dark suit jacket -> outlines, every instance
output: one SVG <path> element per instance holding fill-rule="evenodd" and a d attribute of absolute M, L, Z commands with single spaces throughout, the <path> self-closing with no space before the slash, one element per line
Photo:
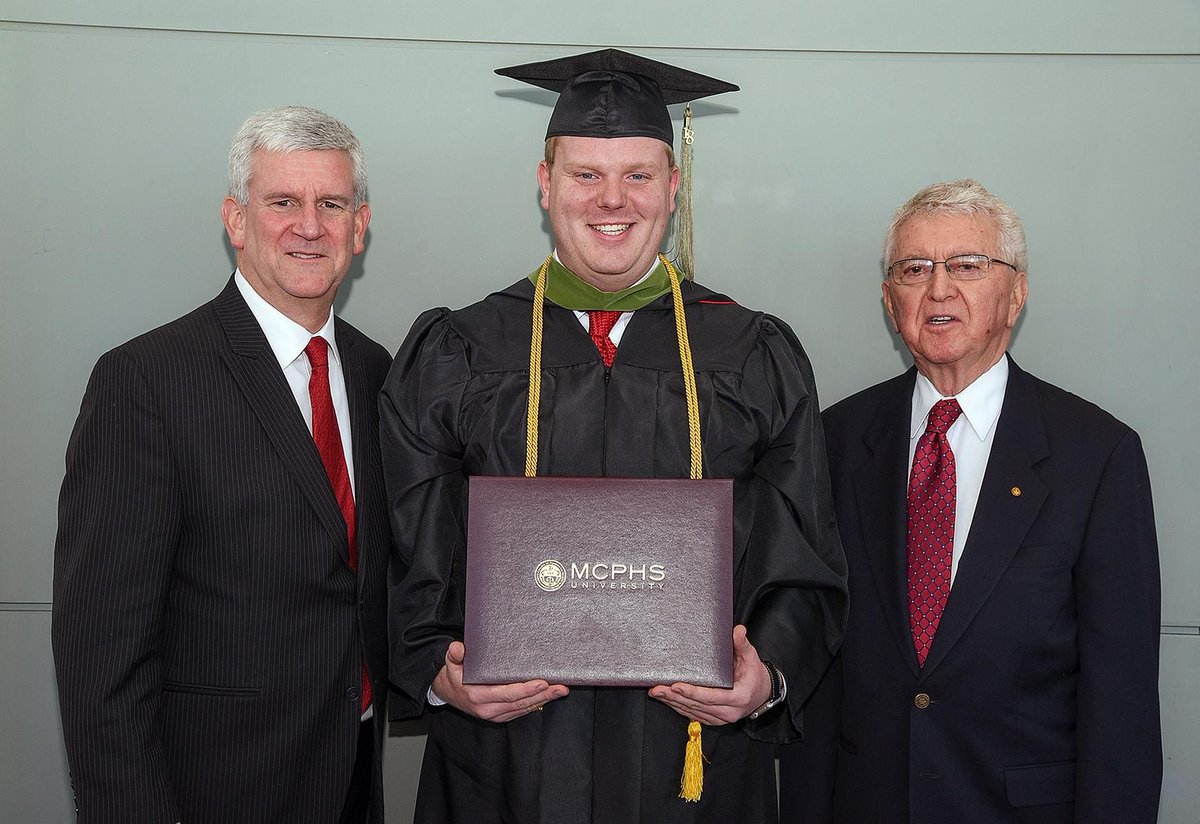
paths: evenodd
<path fill-rule="evenodd" d="M 1161 774 L 1158 686 L 1159 570 L 1148 474 L 1138 434 L 1093 405 L 1038 379 L 1011 364 L 1006 393 L 970 534 L 925 668 L 918 667 L 909 628 L 906 590 L 905 509 L 911 400 L 916 370 L 862 392 L 828 409 L 824 417 L 838 521 L 850 569 L 851 618 L 842 650 L 805 712 L 806 741 L 782 750 L 782 821 L 860 824 L 989 824 L 993 822 L 1079 822 L 1087 824 L 1152 824 L 1156 820 Z"/>
<path fill-rule="evenodd" d="M 349 568 L 345 526 L 315 444 L 265 337 L 232 280 L 214 302 L 106 353 L 95 366 L 68 449 L 55 555 L 53 641 L 65 738 L 80 824 L 262 824 L 336 823 L 348 788 L 360 725 L 361 664 L 366 660 L 374 686 L 377 749 L 384 729 L 386 685 L 386 569 L 391 541 L 382 495 L 376 396 L 391 362 L 386 351 L 340 319 L 335 332 L 347 387 L 354 453 L 359 571 Z M 383 821 L 377 758 L 372 820 Z"/>

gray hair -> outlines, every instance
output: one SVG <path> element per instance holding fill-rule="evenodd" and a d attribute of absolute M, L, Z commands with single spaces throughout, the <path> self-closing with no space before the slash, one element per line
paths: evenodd
<path fill-rule="evenodd" d="M 354 209 L 366 201 L 367 177 L 366 160 L 359 141 L 347 126 L 335 118 L 318 110 L 303 106 L 283 106 L 255 112 L 243 123 L 234 136 L 228 157 L 229 196 L 241 204 L 246 204 L 249 196 L 249 181 L 253 171 L 253 156 L 256 151 L 286 152 L 316 150 L 342 150 L 349 155 L 352 165 L 354 181 Z"/>
<path fill-rule="evenodd" d="M 997 224 L 999 255 L 1019 271 L 1027 271 L 1027 249 L 1025 233 L 1020 218 L 1010 206 L 973 179 L 962 179 L 954 181 L 933 184 L 920 190 L 895 212 L 884 238 L 883 248 L 885 268 L 892 263 L 892 255 L 897 234 L 904 223 L 913 218 L 944 214 L 967 215 L 986 215 Z"/>

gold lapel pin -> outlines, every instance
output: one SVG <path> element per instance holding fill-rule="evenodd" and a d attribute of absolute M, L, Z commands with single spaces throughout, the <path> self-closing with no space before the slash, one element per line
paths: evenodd
<path fill-rule="evenodd" d="M 1021 487 L 1014 486 L 1010 488 L 1010 492 L 1013 497 L 1020 497 L 1022 493 Z"/>

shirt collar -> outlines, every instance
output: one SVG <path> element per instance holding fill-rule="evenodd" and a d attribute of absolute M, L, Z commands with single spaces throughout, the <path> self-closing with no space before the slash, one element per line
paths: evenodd
<path fill-rule="evenodd" d="M 980 441 L 985 441 L 998 419 L 1002 408 L 1009 371 L 1007 356 L 1002 356 L 999 361 L 955 396 L 961 406 L 963 415 Z M 910 438 L 917 438 L 925 431 L 930 411 L 935 403 L 943 398 L 928 378 L 918 372 L 913 393 L 910 427 Z"/>
<path fill-rule="evenodd" d="M 234 275 L 235 284 L 263 332 L 281 368 L 285 369 L 300 357 L 311 338 L 318 335 L 324 338 L 329 345 L 330 358 L 340 366 L 340 355 L 338 351 L 334 331 L 334 315 L 331 307 L 329 316 L 321 329 L 314 333 L 287 317 L 258 294 L 238 269 Z"/>

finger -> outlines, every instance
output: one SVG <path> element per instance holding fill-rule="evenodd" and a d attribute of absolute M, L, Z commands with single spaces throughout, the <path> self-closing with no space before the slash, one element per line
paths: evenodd
<path fill-rule="evenodd" d="M 671 691 L 674 695 L 700 706 L 729 706 L 737 703 L 740 696 L 737 687 L 730 689 L 704 687 L 682 682 L 671 686 Z"/>
<path fill-rule="evenodd" d="M 497 708 L 488 708 L 487 714 L 480 716 L 498 723 L 503 723 L 523 716 L 535 711 L 538 707 L 518 707 L 511 705 L 507 705 Z"/>
<path fill-rule="evenodd" d="M 695 720 L 710 726 L 719 726 L 729 723 L 730 719 L 704 708 L 673 699 L 657 699 L 682 716 L 691 720 Z"/>
<path fill-rule="evenodd" d="M 539 708 L 545 704 L 566 696 L 569 692 L 568 688 L 563 685 L 550 685 L 545 689 L 537 693 L 526 700 L 518 702 L 530 708 L 535 709 Z"/>
<path fill-rule="evenodd" d="M 688 687 L 692 685 L 675 685 L 655 696 L 660 700 L 673 706 L 677 706 L 688 712 L 708 712 L 711 708 L 707 705 L 700 702 L 687 693 L 682 691 L 676 687 Z"/>
<path fill-rule="evenodd" d="M 446 663 L 456 666 L 461 666 L 465 659 L 465 647 L 463 643 L 458 641 L 453 641 L 449 646 L 447 650 L 445 659 Z"/>
<path fill-rule="evenodd" d="M 562 685 L 550 685 L 546 689 L 541 691 L 532 697 L 532 702 L 538 706 L 545 704 L 563 697 L 568 693 L 568 689 Z"/>
<path fill-rule="evenodd" d="M 499 685 L 490 685 L 486 694 L 488 701 L 492 703 L 506 703 L 513 704 L 526 702 L 549 689 L 549 684 L 543 680 L 530 681 Z"/>
<path fill-rule="evenodd" d="M 757 653 L 754 646 L 749 641 L 746 629 L 744 625 L 738 625 L 734 628 L 733 639 L 733 648 L 735 657 L 744 658 L 757 658 Z"/>
<path fill-rule="evenodd" d="M 477 703 L 497 705 L 514 705 L 523 708 L 565 696 L 569 690 L 563 685 L 551 685 L 543 680 L 531 681 L 500 685 L 481 685 L 470 689 L 478 689 L 474 696 Z"/>
<path fill-rule="evenodd" d="M 746 689 L 738 687 L 727 689 L 704 687 L 683 683 L 677 683 L 668 688 L 656 688 L 657 694 L 652 691 L 652 696 L 677 706 L 701 720 L 700 715 L 717 719 L 722 723 L 728 723 L 738 720 L 748 712 L 747 705 L 750 696 Z"/>
<path fill-rule="evenodd" d="M 552 685 L 545 690 L 517 701 L 490 705 L 487 709 L 493 714 L 492 720 L 500 722 L 510 720 L 540 709 L 546 704 L 559 698 L 564 697 L 567 691 L 563 685 Z"/>

